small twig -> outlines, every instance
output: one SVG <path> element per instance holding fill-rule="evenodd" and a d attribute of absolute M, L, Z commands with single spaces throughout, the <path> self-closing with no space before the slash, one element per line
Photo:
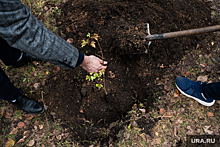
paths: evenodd
<path fill-rule="evenodd" d="M 106 95 L 108 94 L 105 86 L 106 85 L 105 82 L 105 74 L 103 74 L 103 78 L 104 88 Z M 97 40 L 101 53 L 103 62 L 104 62 L 104 58 L 103 54 L 102 49 L 98 40 Z"/>
<path fill-rule="evenodd" d="M 99 46 L 102 57 L 103 62 L 104 60 L 103 61 L 104 58 L 101 46 L 100 45 L 99 41 L 97 41 Z"/>
<path fill-rule="evenodd" d="M 61 68 L 59 71 L 45 79 L 48 80 L 58 74 L 61 70 Z"/>
<path fill-rule="evenodd" d="M 170 118 L 175 116 L 162 116 L 161 119 L 164 118 Z"/>
<path fill-rule="evenodd" d="M 100 48 L 101 56 L 101 57 L 104 63 L 104 58 L 102 49 L 98 40 L 97 40 L 99 48 Z M 103 87 L 106 94 L 107 95 L 108 94 L 105 86 L 106 85 L 105 82 L 105 74 L 103 74 L 103 79 L 104 87 Z M 99 34 L 101 27 L 101 22 L 98 30 L 98 34 Z"/>
<path fill-rule="evenodd" d="M 43 107 L 45 105 L 43 95 L 43 93 L 45 92 L 41 91 L 41 95 L 43 104 Z M 46 113 L 44 113 L 46 120 L 48 128 L 49 126 L 48 120 L 46 114 Z"/>
<path fill-rule="evenodd" d="M 103 57 L 98 54 L 95 54 L 95 56 L 97 56 L 101 58 Z M 104 60 L 106 60 L 105 57 Z"/>
<path fill-rule="evenodd" d="M 97 123 L 101 122 L 103 119 L 100 119 Z"/>
<path fill-rule="evenodd" d="M 98 30 L 98 35 L 101 27 L 101 23 Z"/>
<path fill-rule="evenodd" d="M 62 123 L 60 125 L 64 124 L 62 125 L 66 125 L 73 131 L 74 131 L 73 127 L 72 127 L 68 124 L 64 122 L 60 122 Z"/>
<path fill-rule="evenodd" d="M 102 19 L 101 17 L 101 20 L 99 24 L 98 35 L 99 33 L 101 28 L 102 22 L 101 24 Z"/>
<path fill-rule="evenodd" d="M 171 116 L 165 116 L 165 114 L 162 116 L 157 117 L 157 119 L 159 118 L 163 119 L 161 118 L 169 118 L 173 117 L 173 115 Z"/>

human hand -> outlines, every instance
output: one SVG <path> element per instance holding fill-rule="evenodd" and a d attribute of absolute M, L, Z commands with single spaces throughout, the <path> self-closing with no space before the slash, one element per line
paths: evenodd
<path fill-rule="evenodd" d="M 100 70 L 108 68 L 106 67 L 108 66 L 103 66 L 107 64 L 107 62 L 102 60 L 97 57 L 93 55 L 87 56 L 85 54 L 84 59 L 84 60 L 80 66 L 88 72 L 91 73 L 98 72 Z"/>

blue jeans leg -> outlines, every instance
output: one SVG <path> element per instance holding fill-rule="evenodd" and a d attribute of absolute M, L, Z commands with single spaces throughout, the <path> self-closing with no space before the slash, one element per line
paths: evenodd
<path fill-rule="evenodd" d="M 9 101 L 16 99 L 20 94 L 20 90 L 13 85 L 10 81 L 10 80 L 2 69 L 1 67 L 0 69 L 0 99 L 6 100 Z"/>
<path fill-rule="evenodd" d="M 205 96 L 205 97 L 217 100 L 220 100 L 220 82 L 217 82 L 213 83 L 205 84 L 203 87 L 203 92 Z"/>

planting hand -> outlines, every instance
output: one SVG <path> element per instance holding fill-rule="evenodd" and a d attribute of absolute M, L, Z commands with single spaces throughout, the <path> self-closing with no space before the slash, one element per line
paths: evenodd
<path fill-rule="evenodd" d="M 88 72 L 91 73 L 98 72 L 100 70 L 108 68 L 106 67 L 108 66 L 103 66 L 107 64 L 107 62 L 102 60 L 97 57 L 92 55 L 88 56 L 85 55 L 84 58 L 84 60 L 80 66 Z"/>

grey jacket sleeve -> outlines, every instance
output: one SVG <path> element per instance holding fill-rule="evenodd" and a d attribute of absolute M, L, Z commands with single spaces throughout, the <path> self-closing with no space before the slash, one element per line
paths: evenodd
<path fill-rule="evenodd" d="M 78 59 L 80 55 L 82 56 L 77 49 L 60 37 L 54 34 L 45 27 L 44 24 L 31 14 L 31 12 L 28 7 L 24 5 L 18 0 L 0 0 L 0 37 L 5 40 L 6 40 L 9 45 L 13 47 L 21 50 L 39 59 L 44 60 L 59 66 L 63 68 L 69 68 L 73 67 L 73 68 L 77 65 Z"/>

